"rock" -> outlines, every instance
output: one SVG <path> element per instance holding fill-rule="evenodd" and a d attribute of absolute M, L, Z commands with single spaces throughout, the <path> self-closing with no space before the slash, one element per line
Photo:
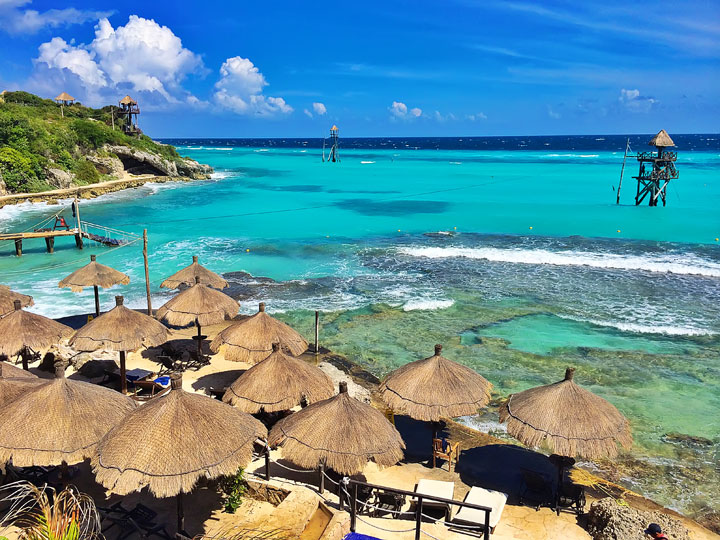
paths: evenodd
<path fill-rule="evenodd" d="M 8 194 L 7 187 L 3 179 L 1 173 L 0 175 L 0 196 L 4 196 L 4 195 Z"/>
<path fill-rule="evenodd" d="M 712 440 L 698 436 L 689 435 L 676 432 L 671 432 L 663 435 L 662 439 L 667 442 L 680 444 L 684 446 L 694 447 L 701 446 L 711 446 L 714 444 Z"/>
<path fill-rule="evenodd" d="M 112 372 L 120 368 L 114 360 L 93 359 L 83 363 L 83 364 L 79 369 L 79 373 L 85 377 L 91 379 L 103 376 L 106 370 Z"/>
<path fill-rule="evenodd" d="M 608 497 L 592 503 L 588 516 L 588 531 L 595 540 L 647 540 L 644 531 L 650 523 L 658 523 L 666 535 L 674 540 L 690 540 L 689 532 L 680 521 L 666 514 L 659 512 L 640 511 L 630 507 L 618 505 L 615 499 Z"/>
<path fill-rule="evenodd" d="M 109 175 L 120 178 L 125 170 L 122 162 L 119 158 L 115 157 L 86 156 L 87 160 L 94 164 L 100 174 Z"/>
<path fill-rule="evenodd" d="M 188 158 L 180 158 L 176 160 L 167 160 L 158 155 L 125 146 L 108 146 L 103 147 L 106 151 L 117 156 L 122 164 L 124 170 L 132 174 L 150 174 L 175 177 L 182 176 L 197 179 L 207 179 L 213 171 L 210 166 L 202 164 Z"/>
<path fill-rule="evenodd" d="M 58 168 L 49 168 L 46 172 L 46 182 L 59 189 L 65 189 L 73 186 L 73 180 L 74 176 L 73 174 Z"/>

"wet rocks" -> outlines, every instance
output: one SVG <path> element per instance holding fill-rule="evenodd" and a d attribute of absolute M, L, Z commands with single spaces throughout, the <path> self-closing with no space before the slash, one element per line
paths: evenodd
<path fill-rule="evenodd" d="M 709 447 L 715 443 L 711 440 L 706 438 L 675 432 L 670 432 L 665 434 L 664 434 L 662 438 L 665 442 L 679 444 L 688 447 Z"/>
<path fill-rule="evenodd" d="M 689 532 L 680 521 L 664 513 L 637 510 L 628 506 L 620 506 L 615 499 L 608 497 L 592 503 L 588 516 L 588 531 L 595 540 L 644 540 L 648 537 L 643 533 L 650 523 L 656 523 L 660 525 L 664 533 L 674 540 L 690 540 Z"/>

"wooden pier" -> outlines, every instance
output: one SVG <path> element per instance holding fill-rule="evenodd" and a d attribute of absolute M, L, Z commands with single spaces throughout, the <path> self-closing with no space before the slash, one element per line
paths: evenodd
<path fill-rule="evenodd" d="M 17 256 L 22 256 L 23 240 L 42 238 L 45 240 L 48 253 L 53 253 L 55 238 L 69 236 L 74 236 L 76 244 L 79 250 L 83 248 L 83 234 L 76 228 L 74 229 L 24 232 L 0 234 L 0 242 L 9 241 L 14 241 L 15 245 L 15 251 Z"/>

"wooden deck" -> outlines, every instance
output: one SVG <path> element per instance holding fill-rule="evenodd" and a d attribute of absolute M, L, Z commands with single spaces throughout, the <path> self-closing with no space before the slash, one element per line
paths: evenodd
<path fill-rule="evenodd" d="M 54 253 L 54 242 L 56 237 L 75 236 L 76 245 L 79 249 L 83 249 L 83 234 L 80 233 L 77 228 L 72 228 L 67 230 L 32 231 L 26 232 L 4 233 L 0 235 L 0 242 L 5 241 L 14 241 L 16 254 L 18 256 L 22 255 L 23 240 L 42 238 L 45 240 L 48 253 Z"/>

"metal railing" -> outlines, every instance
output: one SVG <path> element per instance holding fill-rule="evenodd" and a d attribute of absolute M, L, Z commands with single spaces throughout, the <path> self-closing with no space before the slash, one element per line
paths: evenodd
<path fill-rule="evenodd" d="M 389 487 L 377 485 L 351 479 L 350 478 L 349 483 L 351 487 L 351 494 L 349 503 L 351 520 L 350 527 L 351 533 L 356 531 L 358 499 L 358 486 L 364 486 L 374 490 L 380 490 L 386 493 L 393 493 L 411 497 L 415 499 L 415 539 L 420 540 L 422 531 L 421 529 L 423 514 L 423 502 L 428 501 L 448 505 L 446 525 L 452 526 L 449 519 L 452 506 L 465 507 L 471 509 L 483 511 L 485 516 L 484 524 L 478 524 L 477 529 L 483 527 L 484 531 L 483 536 L 484 540 L 489 540 L 491 535 L 490 526 L 490 518 L 491 508 L 462 501 L 458 501 Z"/>

